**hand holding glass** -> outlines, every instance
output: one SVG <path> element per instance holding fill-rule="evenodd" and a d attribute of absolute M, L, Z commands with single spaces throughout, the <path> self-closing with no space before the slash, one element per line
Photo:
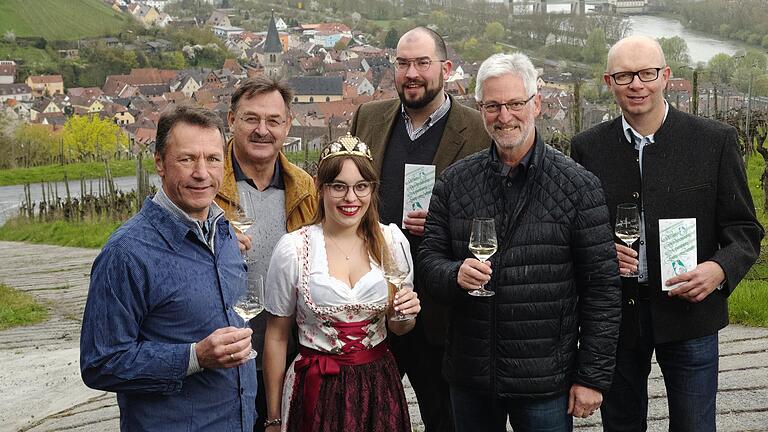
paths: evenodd
<path fill-rule="evenodd" d="M 484 263 L 497 251 L 497 242 L 495 230 L 495 224 L 493 218 L 475 218 L 472 222 L 472 228 L 469 243 L 469 250 L 478 260 Z M 477 290 L 469 291 L 470 295 L 481 297 L 487 297 L 495 295 L 495 292 L 484 289 L 484 283 Z"/>
<path fill-rule="evenodd" d="M 389 245 L 385 244 L 382 250 L 382 269 L 386 280 L 395 287 L 395 292 L 400 291 L 403 281 L 409 276 L 411 269 L 404 243 L 398 241 L 394 241 Z M 414 318 L 414 315 L 406 315 L 399 311 L 389 319 L 392 321 L 406 321 Z"/>
<path fill-rule="evenodd" d="M 237 299 L 233 307 L 236 312 L 246 323 L 251 319 L 263 311 L 264 282 L 262 275 L 254 274 L 250 274 L 246 272 L 242 275 L 243 285 L 243 291 Z M 257 353 L 253 348 L 247 359 L 256 359 Z"/>
<path fill-rule="evenodd" d="M 617 237 L 630 248 L 640 238 L 640 217 L 637 205 L 632 203 L 626 203 L 617 205 L 615 232 Z M 628 273 L 622 273 L 621 276 L 626 277 L 638 277 L 637 271 L 631 271 Z"/>

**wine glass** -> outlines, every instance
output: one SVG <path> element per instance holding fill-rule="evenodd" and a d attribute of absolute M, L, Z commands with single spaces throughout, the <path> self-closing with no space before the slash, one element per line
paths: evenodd
<path fill-rule="evenodd" d="M 497 251 L 497 243 L 494 219 L 490 218 L 474 218 L 472 221 L 472 226 L 469 243 L 469 250 L 478 260 L 484 263 L 487 260 Z M 482 284 L 479 289 L 474 290 L 467 292 L 471 295 L 481 297 L 487 297 L 495 295 L 495 292 L 484 289 L 485 284 Z"/>
<path fill-rule="evenodd" d="M 263 311 L 264 282 L 262 275 L 245 272 L 242 277 L 243 281 L 243 291 L 238 297 L 233 307 L 234 311 L 246 322 L 246 327 L 248 321 Z M 252 359 L 256 358 L 257 353 L 253 348 L 247 358 Z"/>
<path fill-rule="evenodd" d="M 229 222 L 239 231 L 245 235 L 246 233 L 255 222 L 255 208 L 250 193 L 246 190 L 239 190 L 239 204 L 235 209 L 233 219 Z M 243 250 L 243 258 L 246 263 L 250 262 L 248 258 L 248 250 Z"/>
<path fill-rule="evenodd" d="M 408 259 L 408 255 L 402 242 L 394 240 L 391 245 L 385 244 L 382 249 L 382 269 L 386 280 L 395 287 L 395 292 L 399 291 L 402 287 L 402 283 L 410 273 L 411 267 Z M 405 315 L 400 311 L 396 311 L 394 315 L 389 319 L 392 321 L 406 321 L 414 318 L 414 315 Z"/>
<path fill-rule="evenodd" d="M 640 238 L 640 217 L 637 205 L 633 203 L 625 203 L 617 205 L 615 232 L 616 236 L 630 248 Z M 638 277 L 637 271 L 631 271 L 628 273 L 622 273 L 621 276 L 626 277 Z"/>

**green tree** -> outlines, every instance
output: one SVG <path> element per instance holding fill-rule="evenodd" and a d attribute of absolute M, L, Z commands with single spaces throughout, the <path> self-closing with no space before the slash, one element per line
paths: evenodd
<path fill-rule="evenodd" d="M 608 51 L 605 34 L 602 28 L 596 28 L 590 31 L 581 54 L 583 59 L 586 63 L 603 65 L 606 64 L 607 54 Z"/>
<path fill-rule="evenodd" d="M 181 70 L 187 68 L 186 60 L 183 54 L 179 51 L 175 51 L 171 52 L 165 52 L 161 54 L 162 63 L 161 64 L 161 68 L 175 70 Z"/>
<path fill-rule="evenodd" d="M 498 22 L 494 21 L 489 23 L 485 26 L 484 37 L 488 42 L 495 43 L 504 40 L 505 32 L 503 25 Z"/>
<path fill-rule="evenodd" d="M 448 15 L 443 11 L 439 10 L 435 10 L 430 13 L 429 21 L 436 26 L 439 30 L 444 32 L 449 30 L 451 21 Z"/>
<path fill-rule="evenodd" d="M 65 122 L 62 135 L 65 151 L 70 159 L 74 157 L 83 160 L 100 159 L 111 159 L 116 152 L 126 150 L 128 146 L 128 139 L 116 124 L 106 119 L 102 119 L 95 115 L 82 116 L 74 115 Z"/>
<path fill-rule="evenodd" d="M 722 37 L 729 37 L 732 30 L 730 25 L 724 23 L 719 26 L 719 35 Z"/>
<path fill-rule="evenodd" d="M 164 12 L 177 17 L 206 17 L 210 16 L 214 9 L 214 5 L 207 1 L 195 0 L 177 0 L 176 2 L 172 2 L 164 8 Z"/>
<path fill-rule="evenodd" d="M 713 83 L 720 84 L 726 84 L 730 83 L 732 76 L 734 67 L 734 63 L 732 58 L 726 54 L 720 52 L 710 59 L 708 63 L 708 67 L 710 74 L 710 78 Z"/>
<path fill-rule="evenodd" d="M 741 92 L 748 92 L 750 77 L 754 82 L 754 78 L 763 74 L 766 69 L 767 58 L 765 54 L 755 50 L 749 50 L 745 53 L 738 53 L 733 58 L 734 67 L 733 76 L 733 82 Z"/>
<path fill-rule="evenodd" d="M 386 48 L 396 49 L 399 38 L 398 31 L 394 28 L 390 28 L 386 35 L 384 39 L 384 44 Z"/>
<path fill-rule="evenodd" d="M 684 39 L 678 36 L 676 36 L 669 38 L 659 38 L 658 41 L 662 48 L 668 65 L 673 66 L 685 65 L 690 63 L 691 61 L 687 44 Z"/>
<path fill-rule="evenodd" d="M 463 44 L 463 58 L 470 62 L 477 62 L 485 60 L 486 58 L 495 53 L 501 51 L 492 44 L 486 41 L 482 41 L 472 37 Z"/>
<path fill-rule="evenodd" d="M 768 75 L 765 74 L 755 75 L 753 82 L 753 96 L 760 96 L 764 97 L 768 96 Z"/>
<path fill-rule="evenodd" d="M 39 124 L 34 124 L 24 123 L 16 131 L 14 135 L 13 146 L 10 150 L 11 156 L 13 160 L 12 167 L 24 167 L 47 164 L 57 152 L 59 142 L 60 134 L 52 131 L 49 127 Z"/>

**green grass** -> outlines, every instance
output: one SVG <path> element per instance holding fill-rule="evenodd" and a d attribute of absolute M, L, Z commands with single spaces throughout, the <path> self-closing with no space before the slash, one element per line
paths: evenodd
<path fill-rule="evenodd" d="M 0 35 L 10 30 L 14 32 L 17 37 L 30 37 L 39 36 L 51 40 L 75 40 L 80 38 L 101 36 L 116 33 L 130 18 L 125 14 L 116 12 L 99 0 L 1 0 L 0 5 Z"/>
<path fill-rule="evenodd" d="M 763 158 L 760 154 L 756 153 L 746 162 L 749 187 L 756 209 L 758 218 L 764 227 L 768 227 L 768 215 L 762 207 L 763 207 L 764 196 L 760 181 L 765 164 Z M 767 242 L 765 238 L 763 242 Z"/>
<path fill-rule="evenodd" d="M 65 172 L 70 180 L 78 180 L 83 177 L 87 179 L 103 177 L 105 170 L 104 164 L 100 162 L 88 162 L 63 165 L 51 165 L 35 167 L 0 170 L 0 186 L 4 186 L 20 184 L 59 181 L 63 181 Z M 110 161 L 110 168 L 113 178 L 135 175 L 135 160 Z M 145 159 L 143 163 L 144 169 L 151 173 L 155 172 L 153 159 Z"/>
<path fill-rule="evenodd" d="M 28 294 L 17 291 L 5 285 L 0 284 L 0 330 L 4 330 L 13 327 L 33 324 L 41 322 L 47 318 L 48 314 L 47 309 L 43 306 L 35 302 L 33 298 Z"/>
<path fill-rule="evenodd" d="M 730 322 L 753 326 L 768 327 L 768 243 L 764 237 L 761 255 L 743 280 L 729 298 L 729 312 Z M 747 173 L 749 186 L 756 209 L 758 218 L 764 227 L 768 227 L 768 217 L 763 208 L 763 192 L 760 181 L 764 166 L 764 162 L 762 156 L 756 153 L 747 161 Z"/>
<path fill-rule="evenodd" d="M 768 281 L 762 280 L 750 280 L 744 279 L 729 298 L 730 322 L 745 325 L 763 327 L 768 327 Z"/>
<path fill-rule="evenodd" d="M 0 240 L 11 241 L 20 241 L 41 244 L 51 244 L 56 245 L 89 248 L 100 248 L 104 245 L 111 234 L 120 226 L 122 222 L 107 221 L 77 222 L 56 221 L 52 222 L 37 222 L 31 223 L 14 218 L 6 222 L 0 229 Z"/>
<path fill-rule="evenodd" d="M 29 70 L 56 70 L 56 60 L 51 57 L 47 50 L 26 46 L 19 46 L 15 44 L 4 43 L 0 42 L 0 59 L 7 59 L 14 60 L 22 64 Z M 16 79 L 17 83 L 22 77 L 18 76 L 18 70 Z M 0 38 L 4 31 L 0 29 Z M 0 11 L 3 5 L 0 2 Z M 4 18 L 0 17 L 1 22 Z"/>
<path fill-rule="evenodd" d="M 286 152 L 285 154 L 289 160 L 293 163 L 299 165 L 303 165 L 305 159 L 305 155 L 304 151 L 300 151 L 296 152 Z M 308 156 L 308 162 L 313 163 L 317 162 L 319 158 L 319 150 L 310 150 Z"/>

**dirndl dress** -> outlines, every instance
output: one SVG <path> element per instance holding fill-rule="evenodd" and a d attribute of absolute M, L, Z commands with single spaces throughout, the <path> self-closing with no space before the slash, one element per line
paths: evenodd
<path fill-rule="evenodd" d="M 293 432 L 403 432 L 412 430 L 400 374 L 387 344 L 386 313 L 389 291 L 381 270 L 372 262 L 370 271 L 351 287 L 329 275 L 323 230 L 317 224 L 285 235 L 276 246 L 271 260 L 266 285 L 265 308 L 275 316 L 290 316 L 295 314 L 299 332 L 300 353 L 285 373 L 282 402 L 282 430 Z M 403 242 L 408 242 L 395 225 L 381 227 Z"/>

